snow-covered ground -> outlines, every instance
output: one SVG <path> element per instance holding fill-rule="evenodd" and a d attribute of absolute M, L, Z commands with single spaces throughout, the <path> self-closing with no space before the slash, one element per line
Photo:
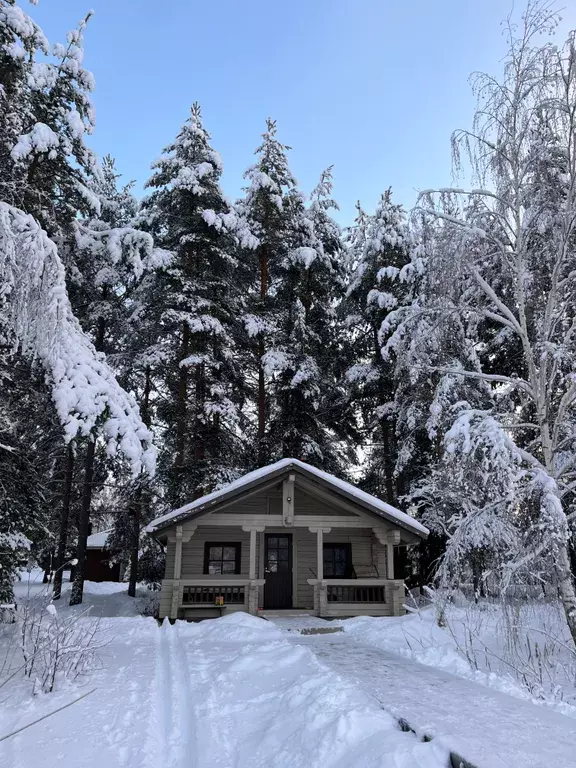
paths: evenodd
<path fill-rule="evenodd" d="M 433 609 L 394 619 L 359 617 L 342 623 L 344 630 L 360 642 L 398 654 L 522 699 L 529 700 L 576 718 L 576 653 L 560 606 L 554 602 L 523 602 L 510 609 L 498 604 L 470 604 L 449 607 L 446 612 L 446 628 L 437 627 Z"/>
<path fill-rule="evenodd" d="M 84 599 L 82 604 L 72 608 L 68 607 L 69 593 L 72 585 L 69 580 L 69 573 L 65 571 L 62 587 L 62 598 L 56 603 L 58 610 L 68 615 L 84 613 L 89 609 L 89 613 L 93 617 L 140 616 L 145 606 L 153 598 L 153 593 L 142 587 L 137 588 L 137 596 L 134 600 L 127 597 L 127 583 L 84 581 Z M 52 586 L 42 583 L 43 572 L 36 568 L 29 571 L 21 571 L 21 579 L 15 583 L 14 588 L 15 600 L 19 603 L 23 601 L 43 594 L 50 595 Z"/>
<path fill-rule="evenodd" d="M 448 755 L 440 742 L 422 743 L 415 735 L 398 730 L 396 721 L 361 687 L 322 664 L 310 649 L 292 644 L 289 635 L 270 623 L 241 613 L 197 624 L 158 625 L 153 619 L 137 618 L 101 619 L 107 642 L 101 653 L 101 665 L 83 690 L 93 690 L 85 699 L 0 743 L 0 764 L 16 768 L 32 768 L 40 763 L 45 768 L 59 768 L 63 764 L 116 768 L 160 768 L 192 766 L 231 768 L 289 768 L 372 768 L 446 768 Z M 7 734 L 78 697 L 79 690 L 66 689 L 39 697 L 24 696 L 21 684 L 5 690 L 0 719 L 0 734 Z"/>
<path fill-rule="evenodd" d="M 316 768 L 447 768 L 450 749 L 480 768 L 576 768 L 576 721 L 548 708 L 535 706 L 512 682 L 491 672 L 491 684 L 484 672 L 474 671 L 462 660 L 451 632 L 435 627 L 431 612 L 394 619 L 355 619 L 331 623 L 308 616 L 266 621 L 240 613 L 195 624 L 158 625 L 153 619 L 136 615 L 146 598 L 145 591 L 134 600 L 127 597 L 125 584 L 87 584 L 85 605 L 69 609 L 65 597 L 57 609 L 61 615 L 78 616 L 88 605 L 100 618 L 98 662 L 89 674 L 72 683 L 60 683 L 52 694 L 32 695 L 32 684 L 18 675 L 0 689 L 0 738 L 74 701 L 83 694 L 89 695 L 0 743 L 0 765 L 15 768 L 60 768 L 63 763 L 90 768 L 181 768 L 186 767 L 252 768 L 265 767 Z M 18 600 L 43 589 L 35 573 L 32 584 L 17 583 Z M 405 733 L 398 726 L 399 718 L 407 722 L 417 733 Z M 324 634 L 301 634 L 315 628 L 341 630 Z M 17 628 L 4 627 L 0 647 Z M 511 698 L 504 690 L 526 699 Z"/>
<path fill-rule="evenodd" d="M 337 622 L 344 631 L 330 634 L 302 634 L 302 630 L 309 630 L 314 627 L 334 628 L 334 622 L 320 623 L 318 619 L 300 618 L 294 625 L 290 619 L 273 620 L 288 632 L 294 644 L 311 648 L 322 662 L 369 694 L 397 719 L 402 719 L 420 735 L 431 737 L 479 768 L 548 768 L 552 766 L 576 768 L 576 721 L 546 708 L 536 706 L 528 700 L 522 701 L 439 669 L 424 666 L 403 655 L 384 650 L 370 641 L 387 634 L 389 626 L 392 636 L 406 619 L 390 619 L 352 620 Z M 365 624 L 372 625 L 372 633 L 356 631 Z"/>

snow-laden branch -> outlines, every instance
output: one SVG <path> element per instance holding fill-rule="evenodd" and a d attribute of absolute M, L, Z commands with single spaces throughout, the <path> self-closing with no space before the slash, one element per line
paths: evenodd
<path fill-rule="evenodd" d="M 53 398 L 68 441 L 78 434 L 88 435 L 98 428 L 107 442 L 109 454 L 114 454 L 118 448 L 129 461 L 135 474 L 143 470 L 154 472 L 156 451 L 152 444 L 152 435 L 141 419 L 135 399 L 120 387 L 112 371 L 81 329 L 72 311 L 66 291 L 64 267 L 55 246 L 33 217 L 0 201 L 0 298 L 5 305 L 2 316 L 21 351 L 34 359 L 39 359 L 51 377 Z"/>
<path fill-rule="evenodd" d="M 506 376 L 493 374 L 487 374 L 477 371 L 469 371 L 458 369 L 433 366 L 421 366 L 427 370 L 452 375 L 456 375 L 473 378 L 490 382 L 499 382 L 508 384 L 520 388 L 532 397 L 532 391 L 528 382 L 523 379 Z"/>
<path fill-rule="evenodd" d="M 501 322 L 511 328 L 521 337 L 523 335 L 521 326 L 514 314 L 498 296 L 492 287 L 482 276 L 477 269 L 473 269 L 473 274 L 474 278 L 485 294 L 496 306 L 502 315 L 506 318 L 508 322 L 502 321 Z M 492 319 L 496 319 L 495 314 Z"/>

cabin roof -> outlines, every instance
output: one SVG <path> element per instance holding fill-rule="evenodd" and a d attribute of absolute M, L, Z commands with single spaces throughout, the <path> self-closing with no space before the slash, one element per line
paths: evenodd
<path fill-rule="evenodd" d="M 112 528 L 106 530 L 92 534 L 87 537 L 87 549 L 98 549 L 106 547 L 109 535 L 112 531 Z"/>
<path fill-rule="evenodd" d="M 241 497 L 242 493 L 276 477 L 280 478 L 292 470 L 332 490 L 335 494 L 340 495 L 391 522 L 423 538 L 429 534 L 428 529 L 412 517 L 389 504 L 330 474 L 294 458 L 285 458 L 271 465 L 257 469 L 245 475 L 217 490 L 153 520 L 146 528 L 147 533 L 154 534 L 185 519 L 196 517 L 210 512 L 213 507 L 236 496 Z"/>

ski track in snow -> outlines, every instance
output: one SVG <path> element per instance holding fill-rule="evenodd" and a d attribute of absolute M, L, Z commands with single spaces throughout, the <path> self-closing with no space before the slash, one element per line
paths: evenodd
<path fill-rule="evenodd" d="M 404 768 L 445 766 L 446 745 L 482 768 L 576 768 L 576 729 L 571 719 L 357 641 L 350 633 L 303 636 L 294 631 L 282 632 L 273 624 L 238 613 L 198 625 L 165 622 L 160 628 L 152 619 L 104 619 L 108 641 L 102 655 L 102 665 L 88 682 L 95 694 L 0 744 L 0 768 L 60 768 L 64 764 L 93 768 L 249 768 L 255 766 L 364 768 L 368 765 Z M 75 698 L 81 690 L 65 690 L 33 699 L 21 686 L 0 709 L 0 733 L 5 734 Z M 400 734 L 382 709 L 434 738 L 432 744 L 421 744 L 413 734 Z M 302 629 L 297 620 L 280 624 L 283 629 Z"/>

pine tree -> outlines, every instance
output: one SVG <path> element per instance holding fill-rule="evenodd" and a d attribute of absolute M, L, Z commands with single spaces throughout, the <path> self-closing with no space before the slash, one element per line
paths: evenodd
<path fill-rule="evenodd" d="M 219 184 L 222 168 L 220 156 L 211 148 L 209 135 L 203 126 L 199 104 L 194 104 L 189 118 L 172 144 L 168 146 L 154 166 L 154 172 L 147 185 L 153 191 L 143 204 L 142 222 L 162 247 L 174 254 L 170 265 L 157 276 L 154 301 L 161 305 L 160 330 L 165 363 L 161 384 L 166 400 L 157 413 L 166 427 L 161 465 L 168 499 L 174 504 L 196 497 L 234 478 L 242 466 L 244 446 L 243 428 L 244 376 L 236 349 L 242 311 L 243 266 L 237 259 L 238 246 L 251 246 L 254 240 L 222 193 Z"/>

